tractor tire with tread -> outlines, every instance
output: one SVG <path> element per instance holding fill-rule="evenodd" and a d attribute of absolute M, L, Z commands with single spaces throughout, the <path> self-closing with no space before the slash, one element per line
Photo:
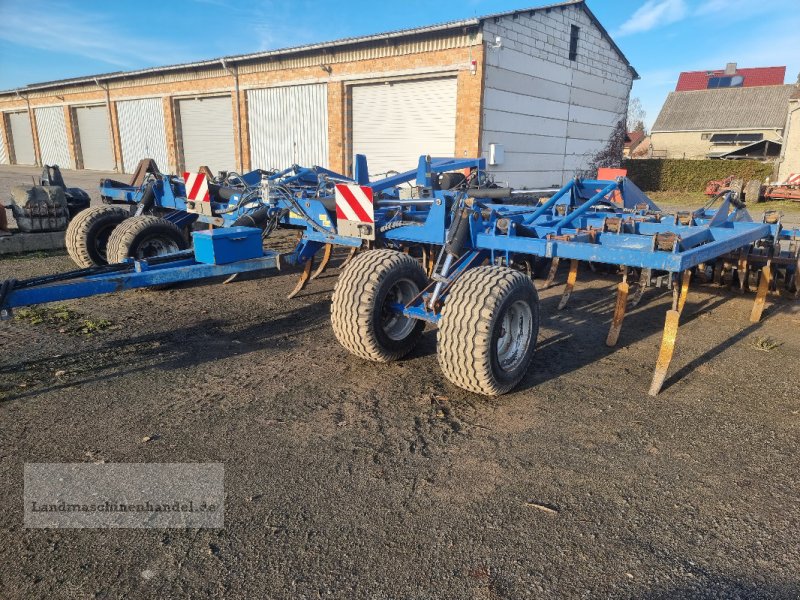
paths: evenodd
<path fill-rule="evenodd" d="M 118 263 L 130 257 L 140 259 L 149 258 L 187 249 L 189 245 L 185 235 L 175 224 L 161 217 L 143 215 L 129 218 L 114 230 L 109 240 L 107 254 L 110 263 Z"/>
<path fill-rule="evenodd" d="M 86 268 L 108 264 L 107 253 L 109 241 L 114 229 L 131 216 L 129 210 L 118 206 L 104 205 L 90 207 L 81 211 L 70 221 L 65 234 L 65 243 L 68 254 L 79 267 Z"/>
<path fill-rule="evenodd" d="M 466 390 L 490 396 L 503 394 L 515 387 L 523 378 L 532 360 L 539 331 L 539 305 L 538 294 L 530 279 L 523 273 L 506 267 L 482 266 L 470 270 L 461 276 L 452 287 L 442 309 L 437 340 L 437 353 L 441 369 L 449 381 Z"/>
<path fill-rule="evenodd" d="M 418 341 L 425 326 L 424 321 L 411 319 L 393 313 L 386 308 L 386 302 L 407 303 L 425 287 L 428 281 L 424 271 L 419 262 L 410 256 L 394 250 L 382 249 L 368 251 L 357 255 L 347 266 L 337 281 L 331 303 L 331 322 L 334 333 L 341 345 L 353 354 L 362 358 L 379 362 L 387 362 L 401 358 L 410 352 Z"/>

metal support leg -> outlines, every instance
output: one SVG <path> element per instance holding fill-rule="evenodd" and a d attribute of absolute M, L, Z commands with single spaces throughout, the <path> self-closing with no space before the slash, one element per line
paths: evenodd
<path fill-rule="evenodd" d="M 307 261 L 295 287 L 287 296 L 287 299 L 291 299 L 295 297 L 306 285 L 310 277 L 312 270 L 314 261 L 312 257 Z"/>
<path fill-rule="evenodd" d="M 560 260 L 558 257 L 554 257 L 552 260 L 550 269 L 547 277 L 540 289 L 545 290 L 552 286 L 558 269 Z"/>
<path fill-rule="evenodd" d="M 310 279 L 313 280 L 317 278 L 324 273 L 327 268 L 330 261 L 332 255 L 333 245 L 331 244 L 326 244 L 324 249 L 323 256 L 320 263 L 318 267 L 311 276 Z"/>
<path fill-rule="evenodd" d="M 567 304 L 574 287 L 577 278 L 578 260 L 572 259 L 570 263 L 570 267 L 567 280 L 567 283 L 558 306 L 558 310 L 562 310 Z"/>
<path fill-rule="evenodd" d="M 751 314 L 750 319 L 750 323 L 758 323 L 760 320 L 764 309 L 766 297 L 769 288 L 771 277 L 771 268 L 769 262 L 763 267 L 757 291 L 756 297 Z"/>
<path fill-rule="evenodd" d="M 627 282 L 627 268 L 625 268 L 622 282 L 618 285 L 615 308 L 611 326 L 607 336 L 606 345 L 612 347 L 616 345 L 620 333 L 623 320 L 625 315 L 628 295 L 629 291 L 629 286 Z"/>

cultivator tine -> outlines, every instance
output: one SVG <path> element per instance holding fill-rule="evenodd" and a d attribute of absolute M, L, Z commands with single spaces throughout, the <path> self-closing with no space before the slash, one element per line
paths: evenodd
<path fill-rule="evenodd" d="M 713 283 L 718 286 L 722 286 L 722 277 L 724 269 L 724 259 L 717 259 L 714 264 L 713 277 Z"/>
<path fill-rule="evenodd" d="M 794 294 L 795 298 L 800 298 L 800 257 L 797 262 L 796 267 L 794 274 L 794 282 L 795 292 Z M 787 285 L 787 290 L 791 290 L 791 285 Z"/>
<path fill-rule="evenodd" d="M 547 277 L 544 283 L 540 289 L 544 290 L 547 289 L 553 285 L 558 268 L 560 259 L 558 257 L 554 257 L 552 260 L 550 269 Z"/>
<path fill-rule="evenodd" d="M 756 297 L 752 310 L 750 318 L 750 323 L 758 323 L 760 320 L 764 309 L 766 297 L 770 285 L 771 277 L 771 268 L 769 262 L 763 267 L 760 281 L 758 285 Z"/>
<path fill-rule="evenodd" d="M 647 268 L 642 268 L 639 283 L 637 289 L 632 299 L 631 303 L 632 307 L 636 307 L 640 302 L 647 287 L 649 287 L 651 278 L 651 270 Z"/>
<path fill-rule="evenodd" d="M 742 248 L 739 255 L 737 269 L 737 274 L 739 282 L 739 288 L 741 293 L 745 292 L 747 286 L 749 273 L 747 255 L 748 257 L 748 248 Z"/>
<path fill-rule="evenodd" d="M 658 395 L 664 383 L 670 365 L 674 350 L 678 327 L 680 314 L 677 310 L 672 309 L 666 312 L 665 326 L 663 331 L 662 340 L 651 385 L 649 391 L 649 395 L 654 396 Z"/>
<path fill-rule="evenodd" d="M 677 309 L 679 313 L 682 313 L 687 299 L 689 286 L 691 277 L 691 270 L 687 270 L 683 272 L 679 299 Z"/>
<path fill-rule="evenodd" d="M 629 286 L 627 282 L 627 268 L 625 268 L 622 282 L 618 285 L 615 308 L 611 326 L 607 336 L 606 345 L 612 347 L 616 345 L 620 333 L 623 320 L 625 315 L 628 295 L 629 291 Z"/>
<path fill-rule="evenodd" d="M 691 272 L 687 270 L 683 272 L 680 292 L 677 286 L 673 286 L 673 299 L 672 308 L 667 312 L 662 340 L 650 389 L 649 395 L 654 396 L 658 395 L 665 381 L 674 352 L 680 316 L 687 299 Z"/>
<path fill-rule="evenodd" d="M 565 308 L 572 292 L 577 278 L 578 260 L 572 259 L 570 263 L 570 267 L 567 280 L 567 283 L 558 306 L 558 310 Z"/>
<path fill-rule="evenodd" d="M 429 264 L 430 260 L 429 255 L 428 248 L 424 243 L 421 248 L 422 265 L 423 269 L 428 276 L 430 276 L 429 269 Z"/>
<path fill-rule="evenodd" d="M 316 279 L 323 274 L 326 270 L 330 261 L 332 254 L 333 248 L 333 244 L 326 244 L 324 249 L 323 256 L 319 265 L 310 278 L 312 280 Z"/>
<path fill-rule="evenodd" d="M 340 267 L 340 269 L 342 269 L 348 265 L 349 263 L 355 256 L 359 250 L 359 248 L 357 247 L 353 247 L 350 251 L 350 252 Z"/>
<path fill-rule="evenodd" d="M 287 299 L 291 299 L 295 297 L 302 289 L 304 289 L 308 281 L 309 281 L 312 270 L 314 261 L 313 256 L 305 263 L 303 271 L 300 276 L 294 289 L 287 295 Z"/>

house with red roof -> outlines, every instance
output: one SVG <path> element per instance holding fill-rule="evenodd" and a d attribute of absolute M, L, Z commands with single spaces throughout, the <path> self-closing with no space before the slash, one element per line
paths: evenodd
<path fill-rule="evenodd" d="M 675 91 L 670 92 L 652 128 L 651 135 L 651 152 L 654 157 L 696 159 L 719 158 L 726 159 L 753 158 L 761 160 L 776 160 L 781 155 L 789 100 L 796 90 L 795 85 L 784 85 L 786 67 L 739 68 L 735 63 L 729 63 L 725 69 L 717 70 L 683 72 L 679 76 Z"/>

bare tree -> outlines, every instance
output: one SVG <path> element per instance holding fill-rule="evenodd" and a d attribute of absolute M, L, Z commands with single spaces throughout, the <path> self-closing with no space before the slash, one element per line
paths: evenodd
<path fill-rule="evenodd" d="M 646 117 L 646 113 L 642 106 L 641 100 L 637 97 L 632 97 L 629 101 L 627 113 L 626 125 L 628 131 L 645 131 L 645 126 L 644 122 Z"/>

